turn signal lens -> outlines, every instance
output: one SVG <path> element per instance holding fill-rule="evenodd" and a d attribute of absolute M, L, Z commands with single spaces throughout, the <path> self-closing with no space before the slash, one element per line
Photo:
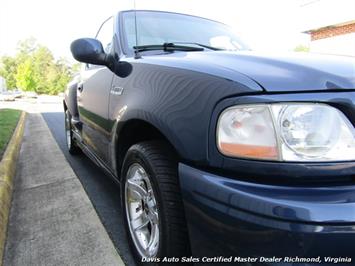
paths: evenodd
<path fill-rule="evenodd" d="M 270 159 L 274 160 L 278 159 L 278 152 L 276 138 L 271 116 L 269 111 L 268 106 L 244 106 L 242 107 L 235 107 L 229 108 L 223 112 L 219 120 L 217 137 L 218 135 L 218 147 L 221 153 L 230 156 L 252 158 Z"/>

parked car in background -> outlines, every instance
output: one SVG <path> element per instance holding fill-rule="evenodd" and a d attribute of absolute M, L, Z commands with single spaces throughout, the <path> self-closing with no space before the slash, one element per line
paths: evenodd
<path fill-rule="evenodd" d="M 2 91 L 4 92 L 0 93 L 0 99 L 6 101 L 15 101 L 16 98 L 20 98 L 23 97 L 23 92 L 21 90 L 15 89 L 11 89 L 13 90 Z"/>
<path fill-rule="evenodd" d="M 13 95 L 12 94 L 10 91 L 4 91 L 6 92 L 2 92 L 0 95 L 0 100 L 5 101 L 15 101 L 15 96 Z"/>
<path fill-rule="evenodd" d="M 322 256 L 350 257 L 354 255 L 355 237 L 355 96 L 354 59 L 345 57 L 293 54 L 272 55 L 253 52 L 224 24 L 198 17 L 166 12 L 148 11 L 123 11 L 103 22 L 95 39 L 85 38 L 74 41 L 70 48 L 75 59 L 86 64 L 79 77 L 69 83 L 64 102 L 66 133 L 69 152 L 73 154 L 82 150 L 120 185 L 123 216 L 132 251 L 138 263 L 144 258 L 152 262 L 161 261 L 163 257 L 183 257 L 191 254 L 202 263 L 204 257 L 233 256 L 257 258 L 251 261 L 238 261 L 250 265 L 259 263 L 274 264 L 269 261 L 260 261 L 260 257 L 285 256 L 311 258 Z M 311 260 L 307 265 L 319 263 Z"/>

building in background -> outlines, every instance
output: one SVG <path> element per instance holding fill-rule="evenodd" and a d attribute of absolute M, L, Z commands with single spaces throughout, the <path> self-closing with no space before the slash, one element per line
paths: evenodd
<path fill-rule="evenodd" d="M 6 84 L 6 80 L 2 77 L 0 75 L 0 93 L 2 93 L 6 91 L 7 91 Z"/>
<path fill-rule="evenodd" d="M 306 32 L 311 35 L 310 50 L 312 52 L 333 54 L 355 56 L 355 20 L 351 21 L 341 22 L 337 24 L 329 25 L 319 28 L 315 29 L 311 29 Z"/>
<path fill-rule="evenodd" d="M 309 33 L 311 37 L 310 48 L 310 52 L 340 55 L 355 56 L 355 0 L 340 0 L 336 1 L 328 0 L 304 0 L 300 2 L 303 16 L 302 18 L 304 25 L 304 32 Z"/>

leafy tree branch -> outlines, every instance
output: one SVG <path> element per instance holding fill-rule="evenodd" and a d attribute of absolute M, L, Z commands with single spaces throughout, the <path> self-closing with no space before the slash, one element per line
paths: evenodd
<path fill-rule="evenodd" d="M 76 64 L 72 66 L 67 61 L 61 58 L 56 61 L 51 51 L 46 47 L 37 43 L 37 42 L 34 38 L 30 38 L 23 41 L 19 42 L 17 49 L 17 53 L 14 57 L 4 56 L 0 59 L 0 75 L 6 79 L 7 87 L 11 89 L 18 88 L 24 91 L 33 91 L 40 94 L 57 94 L 64 91 L 66 85 L 78 69 L 78 65 Z"/>

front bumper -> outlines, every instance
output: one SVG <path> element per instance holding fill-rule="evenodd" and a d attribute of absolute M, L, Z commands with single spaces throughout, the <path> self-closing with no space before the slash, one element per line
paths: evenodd
<path fill-rule="evenodd" d="M 268 185 L 246 182 L 215 175 L 185 165 L 180 163 L 179 168 L 180 181 L 189 231 L 192 251 L 195 257 L 231 256 L 252 257 L 297 257 L 295 256 L 308 258 L 321 256 L 322 261 L 325 257 L 347 257 L 353 259 L 350 264 L 355 262 L 355 186 L 321 187 L 305 187 Z"/>

